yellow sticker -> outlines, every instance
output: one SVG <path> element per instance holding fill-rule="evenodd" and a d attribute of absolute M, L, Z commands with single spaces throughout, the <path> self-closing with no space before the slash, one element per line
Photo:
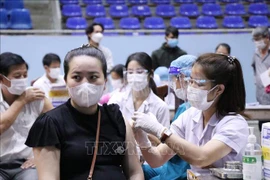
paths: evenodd
<path fill-rule="evenodd" d="M 270 148 L 268 147 L 263 146 L 262 148 L 263 158 L 265 160 L 269 160 L 270 162 Z"/>

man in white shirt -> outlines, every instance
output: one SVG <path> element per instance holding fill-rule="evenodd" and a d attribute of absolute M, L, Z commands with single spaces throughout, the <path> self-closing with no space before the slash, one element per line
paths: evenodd
<path fill-rule="evenodd" d="M 45 74 L 34 82 L 33 87 L 39 88 L 40 89 L 44 92 L 46 97 L 52 100 L 50 96 L 50 92 L 53 87 L 61 87 L 65 88 L 65 82 L 63 76 L 60 75 L 61 72 L 60 67 L 61 61 L 59 56 L 55 54 L 51 53 L 47 54 L 46 54 L 43 59 L 43 66 L 45 70 Z"/>
<path fill-rule="evenodd" d="M 89 44 L 97 48 L 102 51 L 105 57 L 107 64 L 107 72 L 108 74 L 113 67 L 114 66 L 112 54 L 111 50 L 104 46 L 100 45 L 100 43 L 103 37 L 104 27 L 102 24 L 93 22 L 90 26 L 89 25 L 85 31 L 88 38 Z"/>
<path fill-rule="evenodd" d="M 52 106 L 48 99 L 44 97 L 44 92 L 37 88 L 27 88 L 28 83 L 27 78 L 28 70 L 28 66 L 21 56 L 7 52 L 0 55 L 0 108 L 0 180 L 8 180 L 12 179 L 17 180 L 37 180 L 38 178 L 33 157 L 32 148 L 28 147 L 24 144 L 28 135 L 29 130 L 36 119 L 40 114 L 52 109 Z"/>

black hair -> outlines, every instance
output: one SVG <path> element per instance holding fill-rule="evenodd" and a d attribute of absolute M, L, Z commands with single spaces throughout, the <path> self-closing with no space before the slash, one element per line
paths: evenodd
<path fill-rule="evenodd" d="M 165 35 L 168 36 L 169 36 L 170 32 L 172 34 L 174 38 L 178 38 L 179 34 L 179 33 L 178 29 L 172 26 L 168 26 L 165 31 Z"/>
<path fill-rule="evenodd" d="M 231 47 L 226 43 L 220 43 L 220 45 L 219 43 L 215 49 L 216 52 L 217 50 L 217 49 L 221 46 L 225 48 L 226 48 L 227 51 L 230 56 L 231 51 Z"/>
<path fill-rule="evenodd" d="M 88 56 L 96 58 L 100 61 L 102 65 L 102 69 L 104 76 L 105 80 L 106 79 L 107 65 L 105 57 L 103 53 L 98 49 L 94 47 L 88 46 L 84 46 L 77 48 L 70 51 L 69 51 L 65 57 L 64 62 L 64 77 L 65 81 L 67 79 L 67 75 L 69 71 L 69 64 L 72 60 L 74 57 L 81 56 Z"/>
<path fill-rule="evenodd" d="M 5 75 L 3 76 L 8 76 L 8 75 L 10 72 L 10 68 L 13 66 L 21 65 L 25 64 L 28 71 L 28 65 L 25 61 L 20 55 L 9 52 L 5 52 L 1 54 L 0 55 L 0 74 Z"/>
<path fill-rule="evenodd" d="M 119 65 L 116 65 L 111 69 L 110 73 L 114 72 L 118 74 L 122 79 L 124 78 L 123 71 L 123 69 L 126 67 L 122 64 L 117 64 Z"/>
<path fill-rule="evenodd" d="M 244 82 L 242 68 L 240 63 L 237 58 L 221 54 L 211 53 L 207 53 L 198 57 L 194 64 L 200 65 L 203 69 L 204 74 L 205 74 L 207 79 L 214 80 L 212 87 L 218 84 L 223 84 L 225 87 L 224 91 L 221 95 L 217 103 L 217 108 L 216 112 L 218 116 L 225 116 L 231 112 L 235 112 L 238 114 L 242 114 L 245 109 L 246 95 Z"/>
<path fill-rule="evenodd" d="M 44 65 L 49 66 L 54 62 L 59 62 L 61 65 L 61 60 L 59 56 L 57 54 L 51 53 L 46 54 L 43 58 L 43 62 L 42 60 L 43 63 L 43 66 L 46 66 Z"/>
<path fill-rule="evenodd" d="M 93 23 L 86 28 L 85 31 L 86 34 L 88 38 L 89 41 L 90 39 L 88 35 L 92 33 L 93 33 L 94 29 L 94 26 L 100 26 L 102 30 L 102 32 L 104 32 L 104 28 L 103 24 L 94 22 L 95 23 Z"/>
<path fill-rule="evenodd" d="M 128 68 L 128 64 L 133 60 L 138 62 L 141 66 L 147 70 L 150 77 L 149 84 L 149 86 L 156 95 L 157 93 L 157 87 L 153 79 L 154 74 L 153 71 L 152 64 L 152 60 L 150 56 L 146 53 L 144 52 L 137 52 L 132 54 L 128 57 L 125 66 L 127 70 Z"/>

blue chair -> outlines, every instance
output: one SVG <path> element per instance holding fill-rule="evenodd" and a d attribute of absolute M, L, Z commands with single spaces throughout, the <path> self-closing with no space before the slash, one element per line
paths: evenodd
<path fill-rule="evenodd" d="M 140 5 L 136 6 L 133 6 L 131 10 L 132 15 L 134 16 L 141 17 L 145 17 L 153 15 L 151 13 L 151 11 L 149 7 L 150 6 L 144 5 Z"/>
<path fill-rule="evenodd" d="M 267 26 L 267 27 L 269 26 L 268 17 L 266 16 L 260 16 L 253 15 L 249 17 L 248 24 L 249 27 L 253 27 L 254 29 L 254 27 L 263 26 Z"/>
<path fill-rule="evenodd" d="M 167 4 L 169 5 L 165 4 L 160 4 L 162 5 L 158 5 L 156 8 L 156 15 L 162 17 L 172 17 L 176 16 L 176 15 L 175 11 L 174 6 Z"/>
<path fill-rule="evenodd" d="M 196 1 L 194 0 L 174 0 L 174 3 L 182 3 L 180 4 L 185 3 L 194 3 Z"/>
<path fill-rule="evenodd" d="M 224 13 L 228 15 L 245 15 L 246 13 L 245 8 L 243 4 L 234 3 L 232 4 L 226 4 Z"/>
<path fill-rule="evenodd" d="M 240 0 L 220 0 L 220 2 L 225 3 L 240 3 L 242 1 Z"/>
<path fill-rule="evenodd" d="M 62 10 L 62 15 L 66 17 L 81 17 L 82 15 L 82 11 L 80 6 L 75 4 L 72 4 L 68 5 L 63 5 Z"/>
<path fill-rule="evenodd" d="M 192 27 L 190 20 L 188 17 L 173 17 L 170 21 L 170 25 L 176 27 L 178 29 L 191 29 Z"/>
<path fill-rule="evenodd" d="M 250 4 L 250 5 L 248 9 L 249 14 L 256 15 L 268 15 L 269 13 L 268 7 L 267 4 L 263 3 L 254 3 Z"/>
<path fill-rule="evenodd" d="M 185 16 L 191 17 L 195 17 L 199 16 L 200 13 L 199 12 L 198 6 L 195 4 L 182 4 L 179 9 L 179 11 L 180 15 Z"/>
<path fill-rule="evenodd" d="M 13 29 L 32 29 L 32 23 L 30 13 L 28 9 L 14 9 L 11 11 L 10 18 L 10 28 Z"/>
<path fill-rule="evenodd" d="M 216 0 L 196 0 L 197 3 L 216 3 Z"/>
<path fill-rule="evenodd" d="M 87 26 L 87 22 L 85 18 L 81 17 L 71 17 L 67 19 L 66 23 L 66 27 L 69 29 L 85 29 Z"/>
<path fill-rule="evenodd" d="M 67 4 L 79 4 L 79 0 L 60 0 L 60 2 L 62 5 Z"/>
<path fill-rule="evenodd" d="M 225 16 L 223 20 L 223 27 L 228 28 L 245 28 L 245 25 L 242 17 L 240 16 Z"/>
<path fill-rule="evenodd" d="M 104 6 L 99 4 L 97 5 L 88 5 L 86 8 L 86 15 L 89 17 L 102 17 L 106 16 L 106 11 Z"/>
<path fill-rule="evenodd" d="M 2 9 L 1 7 L 0 12 L 0 29 L 8 29 L 9 28 L 8 13 L 6 9 Z"/>
<path fill-rule="evenodd" d="M 107 2 L 106 0 L 107 4 L 112 5 L 121 5 L 126 4 L 125 0 L 107 0 Z"/>
<path fill-rule="evenodd" d="M 165 28 L 165 24 L 163 19 L 160 17 L 146 17 L 144 21 L 144 28 L 147 29 L 163 29 Z"/>
<path fill-rule="evenodd" d="M 208 4 L 203 4 L 202 9 L 202 14 L 206 16 L 220 16 L 222 15 L 222 11 L 220 5 L 218 4 L 206 3 Z"/>
<path fill-rule="evenodd" d="M 120 18 L 129 16 L 128 9 L 129 8 L 125 5 L 111 5 L 109 11 L 110 16 L 113 18 Z"/>
<path fill-rule="evenodd" d="M 89 5 L 91 5 L 102 4 L 102 0 L 83 0 L 83 3 Z"/>
<path fill-rule="evenodd" d="M 103 25 L 105 29 L 115 29 L 115 26 L 113 20 L 109 17 L 99 17 L 97 18 L 96 19 L 95 17 L 94 22 L 99 23 Z"/>
<path fill-rule="evenodd" d="M 148 4 L 148 0 L 129 0 L 129 3 L 133 5 L 137 5 Z"/>
<path fill-rule="evenodd" d="M 246 2 L 253 3 L 263 3 L 265 1 L 263 0 L 245 0 Z"/>
<path fill-rule="evenodd" d="M 122 18 L 120 21 L 120 28 L 123 29 L 132 29 L 136 30 L 134 29 L 139 29 L 141 28 L 140 23 L 138 19 L 139 18 L 133 17 L 124 17 L 126 18 Z"/>
<path fill-rule="evenodd" d="M 196 24 L 197 28 L 204 29 L 214 29 L 218 28 L 218 27 L 215 17 L 211 16 L 201 16 L 197 18 L 197 20 Z"/>
<path fill-rule="evenodd" d="M 11 13 L 11 10 L 14 9 L 22 9 L 24 8 L 24 4 L 23 0 L 5 0 L 4 3 L 4 7 L 7 11 L 8 9 L 8 13 Z"/>
<path fill-rule="evenodd" d="M 170 0 L 152 0 L 151 2 L 154 4 L 170 4 Z"/>

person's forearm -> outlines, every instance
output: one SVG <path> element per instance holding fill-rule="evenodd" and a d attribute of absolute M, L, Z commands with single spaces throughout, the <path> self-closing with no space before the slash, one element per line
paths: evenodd
<path fill-rule="evenodd" d="M 0 117 L 0 134 L 4 133 L 14 122 L 24 106 L 25 105 L 25 101 L 17 99 L 12 104 L 5 112 L 1 112 Z"/>
<path fill-rule="evenodd" d="M 132 175 L 129 179 L 130 180 L 144 180 L 144 176 L 142 171 L 137 173 Z"/>

